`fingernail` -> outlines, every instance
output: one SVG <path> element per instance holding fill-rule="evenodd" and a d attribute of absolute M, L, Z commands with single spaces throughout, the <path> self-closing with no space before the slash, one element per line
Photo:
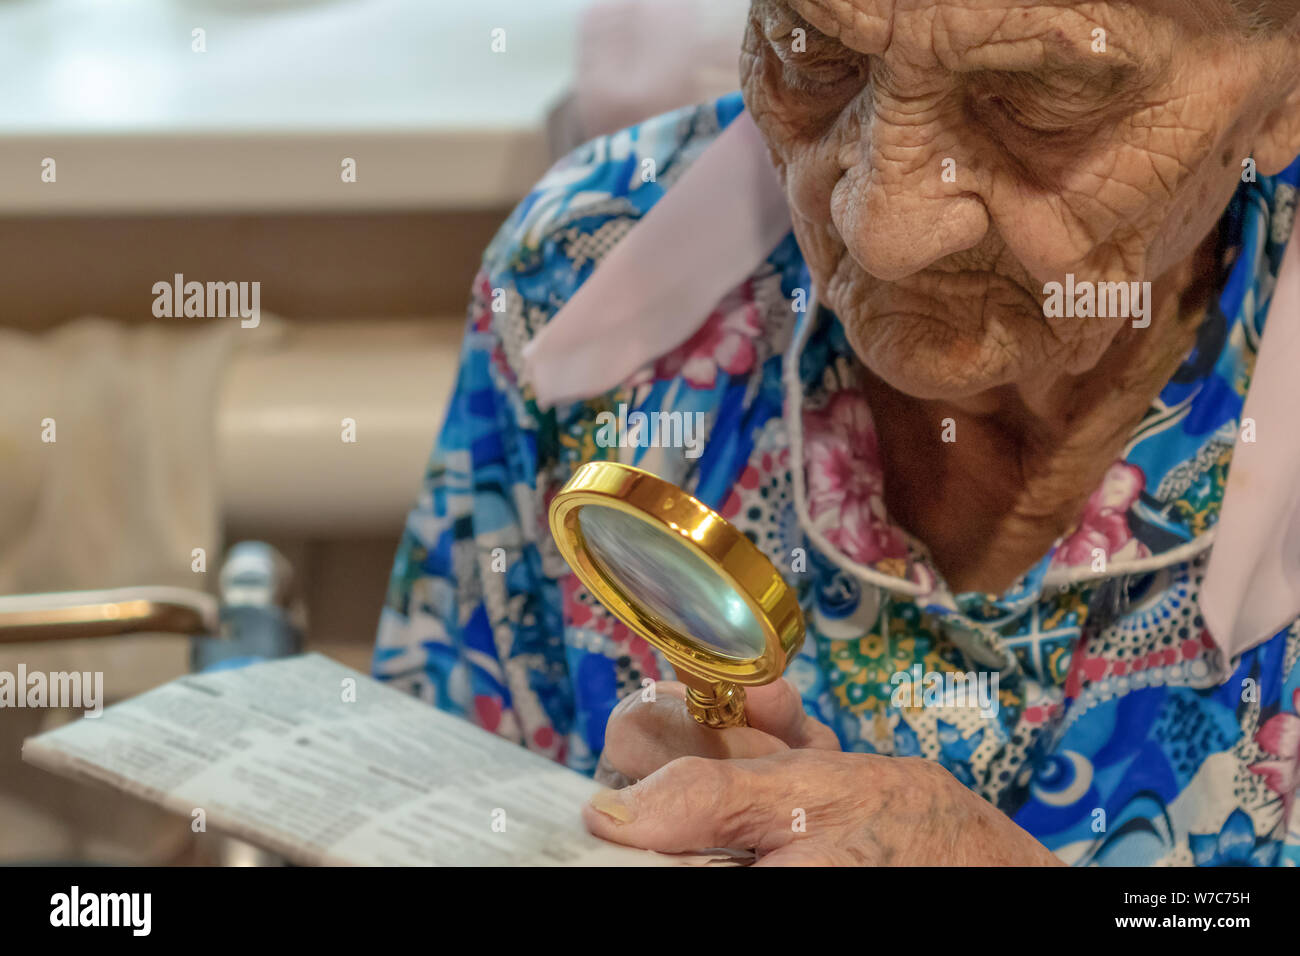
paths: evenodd
<path fill-rule="evenodd" d="M 593 808 L 621 824 L 626 824 L 633 820 L 634 814 L 630 806 L 622 800 L 618 791 L 605 789 L 594 794 L 589 801 Z"/>

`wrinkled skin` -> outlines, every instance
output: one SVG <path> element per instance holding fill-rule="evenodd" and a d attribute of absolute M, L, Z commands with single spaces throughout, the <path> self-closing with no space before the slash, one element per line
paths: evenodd
<path fill-rule="evenodd" d="M 1213 251 L 1208 235 L 1238 184 L 1244 158 L 1254 156 L 1260 173 L 1276 173 L 1298 153 L 1297 42 L 1285 34 L 1249 39 L 1225 25 L 1200 27 L 1192 9 L 1223 13 L 1225 0 L 1064 3 L 982 0 L 755 0 L 741 60 L 744 96 L 785 181 L 798 238 L 823 299 L 840 317 L 864 368 L 864 387 L 876 414 L 886 469 L 885 501 L 893 518 L 927 544 L 954 589 L 1000 592 L 1032 565 L 1071 524 L 1139 417 L 1190 347 Z M 1044 318 L 1042 288 L 1071 274 L 1088 281 L 1152 281 L 1155 303 L 1152 328 L 1134 330 L 1126 319 Z M 956 422 L 956 443 L 938 441 L 945 417 Z M 1094 30 L 1105 30 L 1106 53 L 1093 52 Z M 806 50 L 795 52 L 794 29 L 806 31 Z M 950 159 L 956 182 L 943 182 L 944 161 Z"/>
<path fill-rule="evenodd" d="M 741 59 L 743 93 L 786 186 L 798 238 L 820 295 L 845 324 L 879 431 L 889 513 L 927 545 L 954 590 L 1001 591 L 1038 559 L 1070 525 L 1140 417 L 1191 347 L 1214 267 L 1215 225 L 1241 178 L 1243 160 L 1253 156 L 1260 175 L 1277 174 L 1300 152 L 1300 41 L 1282 28 L 1250 37 L 1228 18 L 1228 0 L 1137 0 L 1131 3 L 1000 0 L 754 0 Z M 832 731 L 803 714 L 795 689 L 783 681 L 750 691 L 750 727 L 710 732 L 689 720 L 679 685 L 661 682 L 655 703 L 629 696 L 611 715 L 598 779 L 625 790 L 600 793 L 584 814 L 592 831 L 614 841 L 667 850 L 729 845 L 755 847 L 765 863 L 1051 864 L 1054 856 L 935 764 L 839 752 Z M 1154 299 L 1150 327 L 1135 330 L 1128 319 L 1044 318 L 1042 286 L 1070 274 L 1087 281 L 1151 281 Z M 1290 24 L 1300 0 L 1274 0 L 1267 11 Z M 956 442 L 940 441 L 944 418 L 956 420 Z M 806 834 L 791 830 L 796 808 L 807 812 Z M 1091 50 L 1096 29 L 1105 30 L 1106 53 Z M 806 50 L 794 50 L 795 28 L 806 31 Z M 947 158 L 954 160 L 955 183 L 941 177 Z"/>
<path fill-rule="evenodd" d="M 666 852 L 681 852 L 710 847 L 753 848 L 761 865 L 1061 865 L 1048 850 L 937 764 L 923 759 L 841 753 L 834 732 L 804 713 L 797 691 L 785 680 L 750 690 L 748 701 L 750 726 L 719 731 L 701 727 L 684 711 L 682 684 L 660 681 L 654 702 L 641 702 L 639 693 L 621 702 L 610 721 L 598 780 L 620 789 L 601 791 L 583 811 L 589 830 L 610 841 Z"/>
<path fill-rule="evenodd" d="M 766 137 L 785 176 L 800 242 L 826 301 L 844 320 L 859 358 L 889 385 L 918 398 L 963 399 L 1000 385 L 1034 394 L 1064 373 L 1082 375 L 1097 366 L 1124 320 L 1043 319 L 1041 285 L 1071 273 L 1094 280 L 1155 280 L 1187 258 L 1210 230 L 1239 181 L 1242 160 L 1254 152 L 1264 172 L 1278 172 L 1298 151 L 1291 142 L 1270 150 L 1263 132 L 1288 89 L 1276 74 L 1295 55 L 1294 42 L 1230 42 L 1222 35 L 1201 35 L 1162 15 L 1116 3 L 1024 4 L 1009 0 L 837 0 L 761 0 L 753 6 L 742 64 L 746 104 Z M 807 53 L 790 52 L 790 32 L 799 24 L 808 32 Z M 955 159 L 956 183 L 944 183 L 939 173 L 944 158 Z M 1093 30 L 1105 29 L 1107 53 L 1091 52 Z"/>

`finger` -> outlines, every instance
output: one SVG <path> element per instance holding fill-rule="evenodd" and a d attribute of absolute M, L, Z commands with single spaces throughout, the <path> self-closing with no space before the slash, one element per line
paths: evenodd
<path fill-rule="evenodd" d="M 784 678 L 768 684 L 747 688 L 746 710 L 750 726 L 778 738 L 792 749 L 820 749 L 837 751 L 841 749 L 838 739 L 831 729 L 806 713 L 801 696 L 792 683 Z"/>
<path fill-rule="evenodd" d="M 784 778 L 782 774 L 754 773 L 752 767 L 762 761 L 708 759 L 689 756 L 672 762 L 636 785 L 618 791 L 602 790 L 583 809 L 584 822 L 593 834 L 616 843 L 673 853 L 716 847 L 743 849 L 754 847 L 766 850 L 782 846 L 791 839 L 787 799 L 774 790 Z"/>
<path fill-rule="evenodd" d="M 826 865 L 826 861 L 818 855 L 816 850 L 800 847 L 795 845 L 782 848 L 774 852 L 766 854 L 750 865 L 754 867 L 810 867 Z"/>
<path fill-rule="evenodd" d="M 595 781 L 605 788 L 614 789 L 621 789 L 636 782 L 636 780 L 619 771 L 610 761 L 608 750 L 602 750 L 594 775 Z"/>
<path fill-rule="evenodd" d="M 854 856 L 841 847 L 827 846 L 823 843 L 802 839 L 792 840 L 789 844 L 764 855 L 750 865 L 756 867 L 817 867 L 840 866 L 862 866 L 881 865 L 876 861 L 864 858 L 861 854 Z"/>
<path fill-rule="evenodd" d="M 788 748 L 781 740 L 753 727 L 713 729 L 701 725 L 690 715 L 685 703 L 685 686 L 677 682 L 657 682 L 654 700 L 644 700 L 639 692 L 631 694 L 618 704 L 608 721 L 601 761 L 605 766 L 600 782 L 616 781 L 618 773 L 632 781 L 647 777 L 679 757 L 696 756 L 718 759 L 752 758 L 783 751 Z"/>

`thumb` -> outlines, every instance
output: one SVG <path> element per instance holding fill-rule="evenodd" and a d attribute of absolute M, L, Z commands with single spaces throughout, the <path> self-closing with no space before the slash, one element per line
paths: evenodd
<path fill-rule="evenodd" d="M 775 737 L 751 726 L 716 729 L 705 727 L 692 717 L 684 703 L 685 687 L 678 682 L 659 682 L 654 700 L 646 700 L 634 692 L 617 705 L 607 724 L 601 762 L 606 768 L 633 780 L 645 778 L 677 758 L 690 755 L 717 759 L 755 757 L 788 749 L 787 745 Z M 597 779 L 610 779 L 601 772 Z"/>
<path fill-rule="evenodd" d="M 676 759 L 643 780 L 622 790 L 599 790 L 583 808 L 583 819 L 591 833 L 612 842 L 670 853 L 715 848 L 747 849 L 760 846 L 767 848 L 786 843 L 778 835 L 789 830 L 787 818 L 778 819 L 773 807 L 785 804 L 771 792 L 773 775 L 751 772 L 752 760 L 715 760 L 693 756 Z"/>

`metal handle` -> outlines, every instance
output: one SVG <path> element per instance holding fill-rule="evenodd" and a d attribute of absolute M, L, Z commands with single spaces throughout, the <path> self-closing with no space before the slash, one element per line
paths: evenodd
<path fill-rule="evenodd" d="M 219 635 L 218 601 L 213 596 L 201 591 L 172 587 L 130 587 L 104 590 L 53 592 L 0 597 L 0 644 L 113 636 L 144 632 Z"/>

